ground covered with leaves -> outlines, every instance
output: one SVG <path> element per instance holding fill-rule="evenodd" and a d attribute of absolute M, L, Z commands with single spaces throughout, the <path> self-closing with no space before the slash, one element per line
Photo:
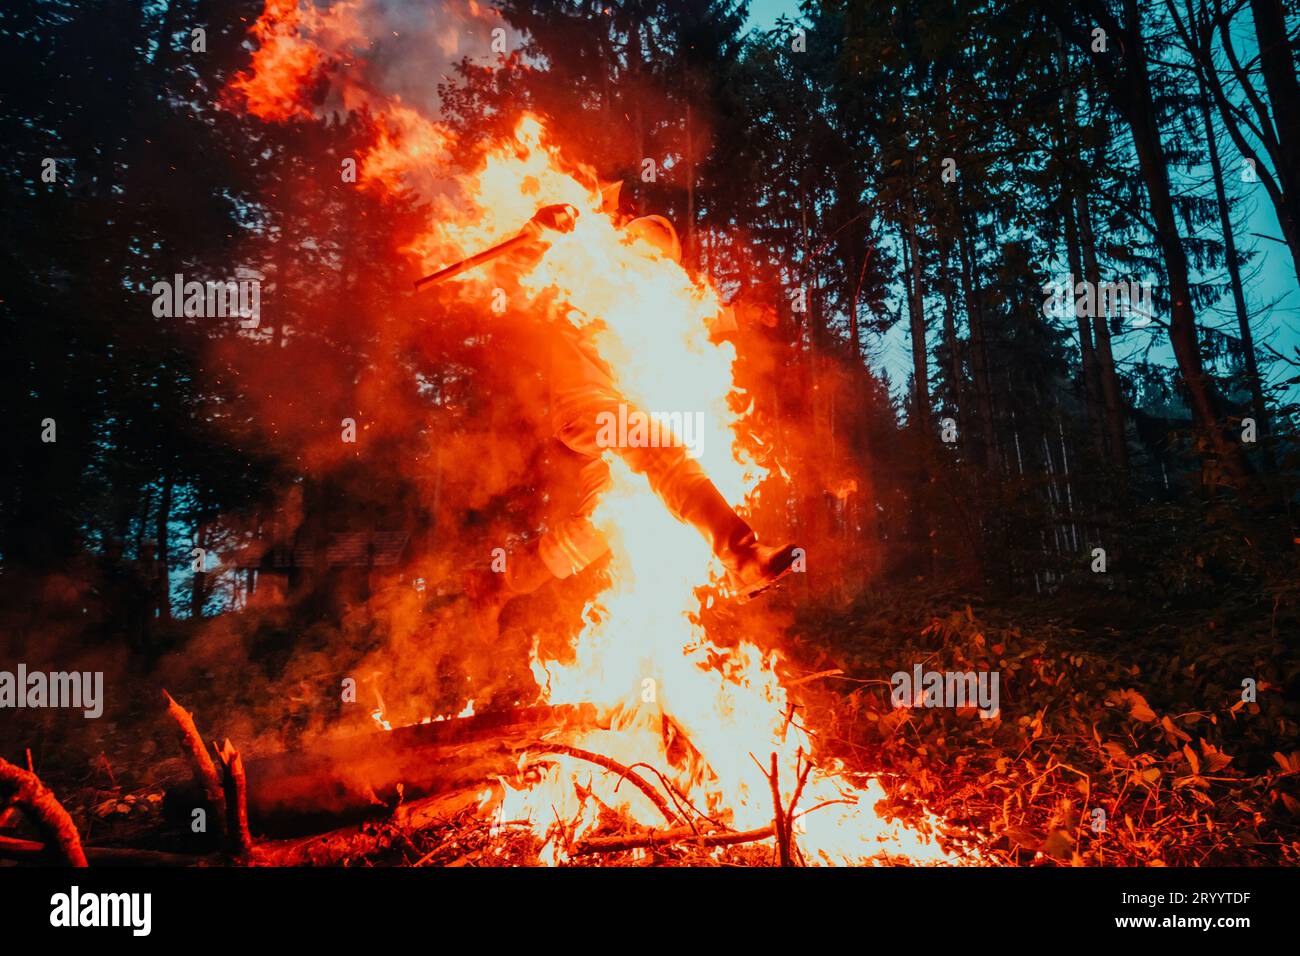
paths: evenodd
<path fill-rule="evenodd" d="M 1143 865 L 1293 865 L 1300 862 L 1300 737 L 1297 733 L 1300 670 L 1295 641 L 1300 630 L 1293 583 L 1209 609 L 1178 611 L 1112 596 L 1092 600 L 1040 598 L 993 607 L 961 594 L 913 594 L 867 597 L 846 612 L 806 616 L 794 636 L 797 660 L 811 672 L 841 670 L 817 681 L 821 691 L 809 695 L 808 722 L 850 765 L 879 772 L 886 789 L 901 806 L 917 801 L 982 842 L 989 860 L 1006 864 Z M 999 672 L 1001 713 L 983 720 L 975 709 L 894 708 L 889 677 L 918 663 L 928 670 Z"/>
<path fill-rule="evenodd" d="M 1294 584 L 1284 583 L 1205 608 L 1132 601 L 1116 594 L 1045 596 L 994 605 L 970 595 L 919 590 L 869 594 L 842 610 L 805 613 L 790 631 L 788 668 L 797 685 L 805 721 L 826 751 L 854 770 L 878 776 L 890 798 L 881 811 L 907 820 L 926 810 L 945 819 L 948 833 L 989 864 L 1107 866 L 1293 865 L 1300 863 L 1300 664 L 1296 644 L 1300 623 Z M 392 820 L 370 825 L 380 842 L 345 861 L 352 865 L 528 865 L 536 862 L 539 840 L 524 828 L 501 828 L 462 811 L 414 828 Z M 986 720 L 975 709 L 897 708 L 891 699 L 891 675 L 918 665 L 938 671 L 997 671 L 1001 712 Z M 578 861 L 598 865 L 768 865 L 771 846 L 755 845 L 721 851 L 685 847 Z"/>
<path fill-rule="evenodd" d="M 801 703 L 797 719 L 814 732 L 822 760 L 837 756 L 849 771 L 877 775 L 888 795 L 884 813 L 906 819 L 934 813 L 969 854 L 989 863 L 1008 865 L 1294 865 L 1300 862 L 1300 672 L 1300 586 L 1285 580 L 1263 589 L 1201 602 L 1132 600 L 1114 592 L 1055 595 L 995 602 L 962 593 L 896 589 L 864 595 L 841 609 L 802 610 L 783 639 L 788 683 Z M 61 730 L 48 710 L 23 736 L 38 772 L 71 811 L 86 844 L 206 854 L 164 808 L 163 789 L 189 773 L 165 721 L 142 701 L 139 712 Z M 253 862 L 361 866 L 458 866 L 535 865 L 542 842 L 521 822 L 482 819 L 469 792 L 463 800 L 409 801 L 369 822 L 320 836 L 268 844 Z M 891 699 L 891 676 L 919 664 L 926 670 L 998 673 L 1000 713 L 986 720 L 973 708 L 898 708 Z M 768 865 L 773 854 L 769 841 L 715 850 L 687 845 L 579 859 L 581 865 Z M 9 835 L 27 837 L 11 814 Z"/>

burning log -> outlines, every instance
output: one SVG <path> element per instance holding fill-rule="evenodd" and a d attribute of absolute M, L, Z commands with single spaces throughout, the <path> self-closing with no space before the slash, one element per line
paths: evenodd
<path fill-rule="evenodd" d="M 574 847 L 574 856 L 620 852 L 634 849 L 655 848 L 684 843 L 705 847 L 729 846 L 761 841 L 774 836 L 774 826 L 768 825 L 763 827 L 744 831 L 723 831 L 703 834 L 689 827 L 683 827 L 637 835 L 625 835 L 614 837 L 592 837 L 582 841 Z"/>
<path fill-rule="evenodd" d="M 189 760 L 196 783 L 206 804 L 209 817 L 213 820 L 218 838 L 225 835 L 226 821 L 222 811 L 226 804 L 223 788 L 212 760 L 195 725 L 192 715 L 178 704 L 167 691 L 163 690 L 163 697 L 166 702 L 169 716 L 177 726 L 179 740 Z"/>
<path fill-rule="evenodd" d="M 573 849 L 574 856 L 620 852 L 627 850 L 664 847 L 675 844 L 687 844 L 704 847 L 728 846 L 761 841 L 776 836 L 776 828 L 774 824 L 743 831 L 718 830 L 702 833 L 690 826 L 637 834 L 628 834 L 612 837 L 592 837 L 579 842 Z M 806 764 L 794 797 L 784 812 L 784 824 L 792 832 L 794 821 L 825 806 L 843 801 L 825 801 L 799 813 L 793 811 L 802 790 L 802 784 L 811 769 L 811 764 Z"/>
<path fill-rule="evenodd" d="M 433 858 L 450 849 L 452 858 L 463 854 L 453 849 L 460 837 L 472 831 L 483 844 L 489 841 L 490 835 L 513 825 L 502 821 L 486 821 L 478 819 L 479 787 L 473 787 L 401 804 L 403 812 L 386 821 L 354 825 L 323 833 L 286 840 L 259 842 L 257 851 L 259 864 L 279 866 L 330 866 L 355 865 L 356 861 L 394 850 L 400 842 L 403 846 L 403 862 L 413 866 L 427 866 Z M 423 852 L 414 848 L 409 840 L 421 833 L 430 834 L 436 842 L 431 851 Z M 526 824 L 520 820 L 513 827 L 521 830 Z"/>
<path fill-rule="evenodd" d="M 0 759 L 0 797 L 7 803 L 11 801 L 23 810 L 44 838 L 46 846 L 55 850 L 69 866 L 88 867 L 78 831 L 70 816 L 54 795 L 35 774 Z"/>
<path fill-rule="evenodd" d="M 604 722 L 592 705 L 509 708 L 470 716 L 316 742 L 310 748 L 251 759 L 244 763 L 249 829 L 263 835 L 291 836 L 318 833 L 372 816 L 386 815 L 397 802 L 399 783 L 408 799 L 451 791 L 517 772 L 519 756 L 556 731 L 582 731 L 600 728 Z M 166 800 L 170 810 L 179 812 L 199 798 L 196 784 L 169 787 Z"/>

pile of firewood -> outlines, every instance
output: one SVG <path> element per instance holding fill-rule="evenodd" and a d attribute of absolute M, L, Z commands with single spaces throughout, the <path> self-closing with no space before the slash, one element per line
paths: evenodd
<path fill-rule="evenodd" d="M 559 757 L 580 761 L 641 791 L 664 817 L 662 827 L 643 827 L 614 814 L 596 832 L 576 838 L 573 826 L 557 820 L 549 834 L 574 862 L 703 862 L 719 855 L 719 849 L 751 845 L 743 860 L 795 865 L 802 861 L 793 833 L 800 811 L 796 808 L 814 764 L 800 753 L 792 799 L 782 802 L 776 753 L 762 770 L 770 783 L 774 812 L 771 824 L 738 832 L 702 811 L 663 773 L 648 764 L 626 766 L 606 756 L 556 741 L 609 725 L 594 707 L 533 707 L 509 709 L 317 743 L 312 749 L 245 761 L 229 739 L 205 744 L 192 716 L 164 691 L 162 701 L 191 773 L 191 779 L 169 788 L 164 801 L 175 823 L 203 836 L 204 852 L 187 854 L 108 846 L 85 846 L 70 815 L 33 771 L 0 761 L 0 823 L 17 809 L 28 817 L 42 841 L 0 837 L 0 859 L 88 864 L 193 865 L 517 865 L 535 862 L 542 843 L 527 821 L 492 820 L 482 804 L 484 783 L 543 771 Z"/>

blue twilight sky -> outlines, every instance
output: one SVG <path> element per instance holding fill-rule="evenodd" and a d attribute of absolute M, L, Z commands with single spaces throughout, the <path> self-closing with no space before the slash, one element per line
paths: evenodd
<path fill-rule="evenodd" d="M 1245 219 L 1236 236 L 1240 249 L 1255 254 L 1242 273 L 1247 301 L 1254 319 L 1252 325 L 1262 360 L 1269 358 L 1265 345 L 1292 357 L 1300 343 L 1300 290 L 1289 250 L 1282 242 L 1278 221 L 1262 184 L 1241 182 L 1239 177 L 1228 176 L 1229 189 L 1246 200 L 1236 214 Z M 864 343 L 893 383 L 896 392 L 903 388 L 911 369 L 910 342 L 905 323 L 900 323 L 877 341 Z M 1148 357 L 1172 364 L 1172 355 L 1161 328 L 1154 326 L 1125 332 L 1116 342 L 1116 360 L 1123 364 Z M 798 0 L 750 0 L 749 27 L 758 30 L 770 28 L 782 14 L 798 19 Z M 1199 317 L 1202 324 L 1236 334 L 1236 317 L 1229 292 Z M 1220 153 L 1226 169 L 1239 169 L 1243 160 L 1226 134 L 1220 141 Z M 1242 17 L 1247 28 L 1234 36 L 1244 60 L 1254 55 L 1255 41 L 1246 15 Z M 1279 363 L 1268 370 L 1267 378 L 1274 382 L 1294 376 L 1295 369 Z M 1291 388 L 1287 397 L 1300 400 L 1300 388 Z M 900 306 L 896 296 L 892 307 Z M 1217 274 L 1214 281 L 1225 281 Z"/>

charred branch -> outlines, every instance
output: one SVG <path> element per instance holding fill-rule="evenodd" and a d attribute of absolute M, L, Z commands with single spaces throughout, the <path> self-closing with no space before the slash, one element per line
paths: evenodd
<path fill-rule="evenodd" d="M 226 817 L 226 826 L 231 851 L 241 855 L 251 852 L 253 844 L 248 821 L 246 776 L 241 756 L 227 738 L 216 752 L 223 768 L 223 787 Z"/>
<path fill-rule="evenodd" d="M 757 829 L 700 834 L 688 827 L 683 827 L 637 835 L 628 835 L 613 837 L 594 837 L 581 841 L 573 847 L 574 856 L 609 853 L 687 843 L 704 847 L 730 846 L 760 841 L 774 836 L 774 828 L 769 825 Z"/>
<path fill-rule="evenodd" d="M 64 807 L 35 774 L 9 763 L 0 757 L 0 798 L 19 807 L 41 834 L 47 847 L 56 852 L 67 865 L 85 868 L 88 864 L 76 826 Z"/>
<path fill-rule="evenodd" d="M 195 782 L 202 795 L 209 819 L 213 820 L 219 838 L 225 835 L 225 820 L 222 812 L 226 804 L 222 784 L 214 764 L 195 725 L 192 715 L 177 703 L 167 691 L 162 691 L 169 718 L 176 724 L 179 742 L 189 761 Z"/>

